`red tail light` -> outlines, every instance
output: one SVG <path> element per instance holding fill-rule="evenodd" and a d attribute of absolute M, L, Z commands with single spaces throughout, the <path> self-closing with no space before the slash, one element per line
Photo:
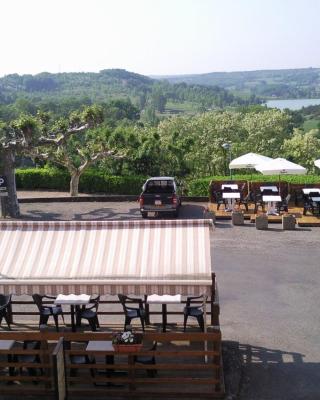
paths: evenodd
<path fill-rule="evenodd" d="M 144 203 L 144 200 L 142 196 L 140 196 L 139 199 L 140 207 L 143 207 Z"/>
<path fill-rule="evenodd" d="M 172 198 L 172 202 L 175 206 L 177 203 L 177 196 L 175 195 L 174 194 Z"/>

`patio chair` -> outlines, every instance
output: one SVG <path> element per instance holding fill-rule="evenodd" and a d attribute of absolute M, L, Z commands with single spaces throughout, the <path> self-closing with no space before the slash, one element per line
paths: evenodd
<path fill-rule="evenodd" d="M 87 355 L 83 355 L 69 354 L 69 359 L 71 364 L 79 365 L 90 364 L 95 364 L 95 361 L 96 363 L 94 356 L 90 357 Z M 67 351 L 72 349 L 71 342 L 69 341 L 64 341 L 64 350 L 68 350 Z M 70 368 L 70 377 L 76 377 L 77 375 L 78 369 L 76 368 Z M 95 369 L 91 368 L 90 369 L 90 374 L 93 379 L 95 376 Z M 73 342 L 74 344 L 83 345 L 83 344 L 87 345 L 87 342 Z"/>
<path fill-rule="evenodd" d="M 245 196 L 244 197 L 241 191 L 240 198 L 237 202 L 240 205 L 238 206 L 244 205 L 247 212 L 248 212 L 248 209 L 249 203 L 253 203 L 254 202 L 253 198 L 253 193 L 251 191 Z"/>
<path fill-rule="evenodd" d="M 155 365 L 156 363 L 155 356 L 153 355 L 151 356 L 134 356 L 134 363 L 137 363 L 145 365 Z M 147 375 L 150 377 L 155 377 L 156 373 L 157 375 L 157 370 L 155 369 L 147 369 L 146 367 Z M 157 349 L 157 344 L 159 344 L 155 341 L 149 351 L 156 351 Z"/>
<path fill-rule="evenodd" d="M 41 363 L 40 354 L 20 354 L 14 356 L 14 361 L 16 362 L 30 364 L 36 364 Z M 42 376 L 44 372 L 42 367 L 33 367 L 27 366 L 29 367 L 19 367 L 19 374 L 22 375 L 23 373 L 23 369 L 26 368 L 28 375 L 31 376 L 35 377 L 39 375 Z M 41 341 L 35 341 L 25 340 L 22 345 L 24 350 L 39 350 L 41 345 Z M 39 381 L 34 381 L 35 385 Z"/>
<path fill-rule="evenodd" d="M 0 326 L 3 318 L 4 318 L 9 328 L 10 329 L 11 329 L 10 324 L 10 318 L 9 316 L 10 312 L 12 295 L 6 295 L 0 294 Z"/>
<path fill-rule="evenodd" d="M 286 212 L 288 212 L 289 201 L 290 201 L 291 196 L 289 193 L 282 201 L 277 203 L 276 206 L 277 213 L 281 214 L 280 213 L 281 211 Z"/>
<path fill-rule="evenodd" d="M 217 191 L 216 194 L 216 200 L 217 206 L 217 210 L 219 210 L 220 206 L 223 205 L 224 205 L 224 208 L 226 208 L 226 201 L 224 200 L 222 196 L 222 192 L 221 191 Z"/>
<path fill-rule="evenodd" d="M 304 201 L 303 208 L 303 215 L 306 215 L 307 211 L 310 211 L 313 215 L 314 213 L 314 204 L 312 200 L 309 196 L 304 194 L 303 197 L 303 203 Z"/>
<path fill-rule="evenodd" d="M 83 306 L 77 308 L 76 312 L 76 316 L 77 326 L 81 326 L 81 320 L 83 319 L 87 319 L 92 331 L 96 331 L 100 327 L 97 314 L 100 300 L 100 296 L 98 296 L 92 299 L 91 299 L 89 304 L 87 305 L 81 305 Z"/>
<path fill-rule="evenodd" d="M 54 299 L 57 297 L 52 296 L 36 294 L 33 294 L 32 297 L 39 310 L 40 315 L 39 326 L 39 330 L 41 325 L 46 325 L 50 316 L 52 316 L 54 320 L 57 332 L 59 331 L 58 318 L 59 315 L 61 315 L 64 323 L 64 319 L 62 307 L 59 305 L 44 305 L 43 303 L 43 299 L 47 298 L 48 299 Z"/>
<path fill-rule="evenodd" d="M 191 305 L 193 301 L 199 299 L 203 299 L 203 296 L 195 296 L 193 297 L 187 297 L 186 307 L 185 307 L 183 312 L 184 314 L 184 331 L 186 330 L 186 326 L 187 320 L 189 316 L 197 319 L 197 321 L 202 332 L 203 330 L 204 332 L 204 319 L 203 302 L 201 305 L 193 306 Z"/>
<path fill-rule="evenodd" d="M 263 212 L 264 212 L 265 208 L 265 204 L 263 200 L 262 199 L 262 194 L 258 193 L 257 193 L 255 194 L 254 195 L 254 203 L 255 205 L 254 210 L 254 214 L 256 214 L 260 206 Z"/>
<path fill-rule="evenodd" d="M 122 294 L 118 294 L 118 297 L 121 304 L 123 308 L 125 315 L 125 319 L 124 328 L 126 328 L 126 326 L 131 324 L 131 320 L 135 318 L 139 318 L 141 322 L 143 332 L 145 330 L 144 326 L 145 328 L 146 313 L 143 307 L 143 299 L 133 298 Z M 127 303 L 135 303 L 138 302 L 139 306 L 138 308 L 130 307 L 127 306 Z"/>
<path fill-rule="evenodd" d="M 319 198 L 320 196 L 319 192 L 310 192 L 309 194 L 309 198 L 310 200 L 313 204 L 314 208 L 317 208 L 318 213 L 320 213 L 320 202 L 316 202 L 311 199 L 314 198 Z"/>

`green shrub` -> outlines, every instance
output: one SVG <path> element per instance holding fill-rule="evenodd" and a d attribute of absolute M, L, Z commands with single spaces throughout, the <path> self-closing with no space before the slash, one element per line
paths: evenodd
<path fill-rule="evenodd" d="M 79 192 L 94 193 L 119 194 L 131 194 L 136 195 L 140 194 L 142 185 L 146 179 L 145 177 L 137 176 L 109 176 L 100 171 L 91 169 L 87 171 L 80 177 Z M 70 180 L 70 176 L 67 171 L 54 168 L 34 168 L 30 169 L 16 169 L 16 180 L 18 189 L 27 189 L 31 190 L 40 189 L 51 189 L 65 191 L 69 191 Z"/>
<path fill-rule="evenodd" d="M 52 168 L 32 168 L 28 169 L 16 169 L 16 184 L 18 189 L 42 189 L 69 190 L 70 175 L 66 171 Z"/>
<path fill-rule="evenodd" d="M 186 191 L 187 195 L 192 196 L 208 196 L 209 189 L 209 185 L 211 181 L 229 181 L 231 177 L 227 176 L 211 176 L 213 177 L 208 177 L 196 179 L 186 180 Z M 287 182 L 293 184 L 320 184 L 320 175 L 280 175 L 280 182 Z M 279 176 L 277 175 L 270 176 L 266 175 L 252 174 L 254 175 L 234 175 L 232 180 L 246 180 L 250 182 L 262 182 L 279 183 Z"/>

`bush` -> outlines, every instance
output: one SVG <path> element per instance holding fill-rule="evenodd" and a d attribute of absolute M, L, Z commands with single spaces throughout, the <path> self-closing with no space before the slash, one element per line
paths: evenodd
<path fill-rule="evenodd" d="M 79 191 L 90 193 L 123 194 L 131 194 L 136 195 L 140 194 L 142 185 L 146 179 L 145 177 L 137 176 L 109 176 L 102 172 L 97 170 L 87 170 L 80 178 Z M 16 169 L 16 180 L 18 189 L 27 189 L 31 190 L 38 189 L 51 189 L 65 191 L 69 191 L 70 180 L 70 176 L 67 171 L 54 168 L 34 168 L 30 169 Z"/>
<path fill-rule="evenodd" d="M 231 177 L 227 176 L 213 176 L 203 178 L 188 180 L 186 182 L 186 189 L 187 195 L 192 196 L 208 196 L 209 192 L 209 186 L 211 181 L 229 181 Z M 293 184 L 320 184 L 320 175 L 280 175 L 280 182 L 287 182 Z M 279 183 L 279 176 L 277 175 L 271 176 L 256 174 L 252 175 L 234 175 L 232 180 L 245 180 L 251 182 L 260 182 Z"/>
<path fill-rule="evenodd" d="M 33 168 L 29 169 L 16 169 L 16 184 L 18 189 L 52 189 L 66 191 L 64 190 L 69 190 L 70 175 L 67 171 L 51 168 Z"/>

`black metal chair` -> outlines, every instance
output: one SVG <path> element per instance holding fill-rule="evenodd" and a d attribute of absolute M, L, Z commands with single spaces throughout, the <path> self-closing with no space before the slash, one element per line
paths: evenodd
<path fill-rule="evenodd" d="M 245 196 L 243 196 L 241 192 L 240 195 L 240 199 L 236 202 L 239 204 L 239 208 L 242 205 L 244 205 L 247 212 L 248 212 L 248 208 L 250 203 L 254 203 L 253 194 L 251 191 Z"/>
<path fill-rule="evenodd" d="M 303 215 L 307 215 L 306 214 L 309 210 L 313 215 L 314 213 L 314 204 L 312 200 L 309 196 L 304 194 L 303 197 Z"/>
<path fill-rule="evenodd" d="M 137 363 L 145 365 L 154 365 L 156 364 L 156 360 L 154 355 L 150 356 L 134 356 L 134 363 Z M 147 369 L 146 367 L 147 375 L 150 377 L 155 377 L 156 373 L 157 375 L 157 370 L 155 369 Z M 157 344 L 159 344 L 155 341 L 149 351 L 156 351 L 157 349 Z"/>
<path fill-rule="evenodd" d="M 10 321 L 11 305 L 12 295 L 6 295 L 0 294 L 0 326 L 3 318 L 4 318 L 9 328 L 10 329 L 11 329 L 10 325 Z"/>
<path fill-rule="evenodd" d="M 310 202 L 312 202 L 314 209 L 316 208 L 318 213 L 320 213 L 320 202 L 313 201 L 313 198 L 319 198 L 320 196 L 319 192 L 315 191 L 316 192 L 310 192 L 309 195 Z"/>
<path fill-rule="evenodd" d="M 118 297 L 121 304 L 123 308 L 125 315 L 125 317 L 124 330 L 126 326 L 131 324 L 131 320 L 135 318 L 139 318 L 141 322 L 143 332 L 144 330 L 146 317 L 146 313 L 143 307 L 143 300 L 141 299 L 136 298 L 132 298 L 128 296 L 120 294 L 118 294 Z M 138 301 L 138 308 L 127 306 L 127 303 L 137 303 Z"/>
<path fill-rule="evenodd" d="M 187 320 L 189 316 L 197 319 L 197 321 L 202 332 L 203 330 L 204 332 L 204 317 L 203 302 L 201 305 L 193 306 L 191 305 L 193 301 L 199 299 L 203 299 L 203 296 L 196 296 L 192 297 L 187 297 L 186 307 L 185 307 L 183 312 L 184 314 L 184 332 L 186 329 Z"/>
<path fill-rule="evenodd" d="M 52 316 L 54 320 L 57 332 L 58 330 L 59 332 L 58 317 L 60 315 L 61 315 L 64 323 L 64 319 L 62 307 L 59 305 L 44 305 L 43 303 L 43 299 L 47 298 L 48 299 L 54 299 L 57 297 L 52 296 L 36 294 L 33 294 L 32 297 L 39 310 L 40 316 L 39 325 L 39 329 L 41 325 L 46 325 L 50 316 Z"/>
<path fill-rule="evenodd" d="M 226 208 L 226 201 L 224 200 L 222 196 L 222 192 L 221 191 L 217 191 L 216 194 L 216 200 L 217 206 L 217 210 L 219 210 L 220 206 L 223 205 L 224 205 L 224 208 Z"/>
<path fill-rule="evenodd" d="M 254 214 L 256 214 L 260 206 L 263 212 L 266 210 L 265 209 L 265 203 L 262 198 L 262 194 L 258 193 L 255 194 L 254 195 L 254 203 L 255 205 L 254 210 Z"/>
<path fill-rule="evenodd" d="M 276 210 L 279 215 L 281 211 L 286 212 L 288 212 L 289 203 L 291 196 L 292 195 L 288 194 L 285 199 L 284 199 L 276 204 Z"/>
<path fill-rule="evenodd" d="M 21 363 L 32 364 L 39 364 L 41 363 L 40 354 L 19 354 L 14 356 L 14 361 Z M 43 368 L 39 367 L 33 367 L 27 366 L 29 367 L 20 367 L 19 370 L 19 374 L 22 375 L 23 373 L 23 369 L 26 368 L 28 375 L 31 376 L 35 377 L 39 374 L 41 377 L 44 373 Z M 39 341 L 33 341 L 25 340 L 23 343 L 23 349 L 26 350 L 39 350 L 41 346 L 41 342 Z M 36 381 L 34 381 L 34 383 L 39 383 Z"/>
<path fill-rule="evenodd" d="M 69 354 L 68 358 L 69 356 L 70 363 L 75 365 L 94 364 L 96 362 L 94 357 L 90 357 L 87 355 L 85 355 Z M 72 349 L 71 342 L 69 341 L 64 341 L 64 350 L 68 351 Z M 76 377 L 77 375 L 78 369 L 74 367 L 75 368 L 70 368 L 70 377 Z M 95 376 L 95 370 L 94 368 L 90 368 L 90 374 L 93 379 Z M 87 345 L 87 342 L 74 342 L 75 344 L 82 345 L 84 344 Z"/>
<path fill-rule="evenodd" d="M 92 299 L 91 298 L 89 305 L 84 305 L 80 307 L 77 308 L 76 315 L 77 326 L 81 326 L 81 320 L 83 319 L 87 319 L 92 331 L 96 331 L 100 327 L 98 319 L 98 309 L 100 300 L 100 296 L 98 296 Z"/>

